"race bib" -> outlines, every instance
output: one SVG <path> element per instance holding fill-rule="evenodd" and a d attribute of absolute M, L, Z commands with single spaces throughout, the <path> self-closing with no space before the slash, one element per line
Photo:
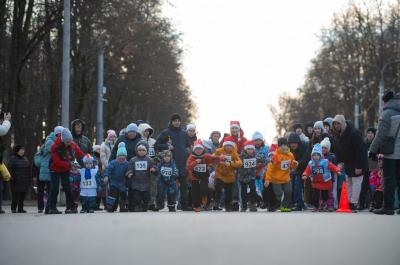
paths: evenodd
<path fill-rule="evenodd" d="M 324 168 L 320 166 L 314 166 L 316 167 L 312 167 L 312 174 L 315 175 L 324 174 Z"/>
<path fill-rule="evenodd" d="M 155 155 L 155 149 L 151 147 L 150 146 L 148 154 L 150 157 L 154 157 Z"/>
<path fill-rule="evenodd" d="M 162 176 L 169 177 L 173 176 L 172 175 L 172 168 L 168 167 L 161 167 L 161 170 L 160 171 Z"/>
<path fill-rule="evenodd" d="M 245 169 L 254 168 L 256 167 L 256 158 L 251 158 L 253 159 L 244 159 L 244 161 L 243 165 Z"/>
<path fill-rule="evenodd" d="M 146 161 L 136 161 L 135 164 L 135 170 L 138 171 L 144 171 L 148 169 L 148 162 Z"/>
<path fill-rule="evenodd" d="M 91 187 L 92 185 L 92 181 L 90 180 L 86 180 L 82 181 L 82 186 L 85 187 Z"/>
<path fill-rule="evenodd" d="M 228 162 L 232 162 L 232 156 L 226 156 L 226 161 Z"/>
<path fill-rule="evenodd" d="M 207 165 L 205 164 L 197 164 L 194 168 L 194 170 L 195 172 L 204 173 L 207 171 Z"/>
<path fill-rule="evenodd" d="M 290 167 L 291 160 L 283 160 L 285 161 L 281 161 L 281 170 L 284 170 L 285 171 L 289 169 Z"/>

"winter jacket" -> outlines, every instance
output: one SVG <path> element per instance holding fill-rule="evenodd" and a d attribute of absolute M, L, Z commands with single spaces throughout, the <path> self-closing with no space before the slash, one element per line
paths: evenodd
<path fill-rule="evenodd" d="M 291 151 L 294 156 L 295 159 L 299 164 L 295 171 L 294 169 L 294 174 L 297 176 L 301 176 L 305 169 L 309 160 L 309 156 L 307 152 L 307 146 L 303 142 L 299 142 L 301 143 L 298 143 L 298 147 L 295 150 L 291 149 Z"/>
<path fill-rule="evenodd" d="M 294 155 L 290 152 L 282 153 L 278 147 L 272 159 L 272 160 L 269 164 L 265 176 L 265 180 L 270 182 L 274 184 L 287 184 L 290 180 L 290 171 L 297 169 L 293 161 L 295 161 Z"/>
<path fill-rule="evenodd" d="M 40 181 L 49 181 L 51 180 L 50 173 L 50 168 L 51 152 L 51 148 L 56 138 L 56 136 L 53 131 L 46 139 L 45 143 L 41 151 L 40 169 L 39 178 Z"/>
<path fill-rule="evenodd" d="M 152 127 L 148 124 L 147 123 L 143 123 L 139 125 L 139 133 L 141 134 L 142 138 L 147 144 L 149 147 L 148 151 L 148 155 L 150 158 L 154 158 L 156 154 L 155 147 L 156 140 L 153 138 L 150 137 L 152 136 L 154 131 Z M 151 131 L 150 132 L 149 137 L 146 139 L 144 136 L 144 132 L 147 130 Z"/>
<path fill-rule="evenodd" d="M 51 153 L 50 170 L 54 172 L 61 173 L 65 173 L 71 170 L 71 164 L 75 159 L 79 161 L 83 158 L 84 154 L 77 145 L 72 141 L 67 148 L 61 140 L 61 137 L 57 137 L 55 141 L 51 147 Z"/>
<path fill-rule="evenodd" d="M 240 168 L 242 166 L 242 162 L 235 148 L 233 151 L 229 153 L 222 147 L 222 148 L 217 149 L 215 153 L 214 154 L 215 157 L 219 157 L 222 155 L 224 155 L 228 157 L 228 161 L 232 161 L 230 166 L 225 165 L 222 161 L 216 165 L 216 169 L 215 178 L 221 180 L 225 183 L 234 183 L 236 179 L 236 169 Z"/>
<path fill-rule="evenodd" d="M 244 138 L 244 131 L 241 129 L 240 128 L 239 137 L 236 137 L 229 135 L 223 138 L 222 143 L 221 141 L 221 146 L 223 146 L 223 143 L 228 140 L 227 139 L 228 137 L 232 137 L 234 139 L 234 143 L 235 143 L 238 154 L 239 154 L 243 151 L 244 145 L 244 144 L 247 140 L 245 136 Z"/>
<path fill-rule="evenodd" d="M 113 160 L 111 161 L 110 161 L 104 173 L 104 177 L 108 177 L 110 186 L 115 188 L 119 190 L 121 192 L 126 192 L 126 174 L 128 170 L 129 161 L 125 160 L 121 162 L 117 160 Z"/>
<path fill-rule="evenodd" d="M 256 179 L 257 177 L 257 173 L 259 165 L 264 165 L 266 161 L 262 154 L 255 152 L 251 155 L 247 154 L 244 150 L 240 155 L 240 159 L 241 159 L 243 164 L 239 170 L 239 180 L 242 182 L 250 183 L 249 182 Z"/>
<path fill-rule="evenodd" d="M 15 154 L 10 157 L 10 158 L 8 162 L 8 168 L 12 178 L 11 181 L 11 188 L 12 192 L 26 192 L 29 187 L 30 187 L 31 183 L 31 165 L 27 158 L 24 156 L 22 157 L 16 154 Z"/>
<path fill-rule="evenodd" d="M 107 168 L 111 155 L 111 153 L 113 149 L 115 144 L 107 140 L 103 142 L 100 147 L 100 160 L 102 164 L 103 168 L 103 169 Z"/>
<path fill-rule="evenodd" d="M 372 143 L 370 147 L 370 152 L 377 154 L 379 148 L 386 136 L 390 136 L 394 137 L 397 129 L 400 123 L 400 99 L 391 99 L 383 109 L 382 115 L 379 120 L 378 129 L 375 138 Z M 400 159 L 400 132 L 396 139 L 394 153 L 389 155 L 385 155 L 385 159 Z"/>
<path fill-rule="evenodd" d="M 210 175 L 209 166 L 213 163 L 219 160 L 211 155 L 203 153 L 201 156 L 197 156 L 192 152 L 187 161 L 188 179 L 192 181 L 194 180 L 207 179 L 208 179 L 209 175 Z M 196 159 L 201 159 L 201 163 L 197 163 Z"/>
<path fill-rule="evenodd" d="M 92 144 L 90 140 L 85 136 L 83 135 L 85 130 L 85 124 L 82 120 L 78 119 L 75 120 L 71 122 L 71 134 L 72 132 L 74 142 L 75 142 L 84 154 L 93 154 Z M 75 132 L 74 128 L 76 123 L 81 123 L 82 125 L 82 131 L 79 135 Z"/>
<path fill-rule="evenodd" d="M 145 191 L 149 191 L 150 189 L 151 176 L 150 169 L 152 168 L 156 168 L 151 158 L 147 156 L 142 157 L 136 156 L 129 161 L 128 170 L 127 175 L 132 174 L 131 178 L 129 179 L 130 185 L 129 185 L 132 190 Z"/>
<path fill-rule="evenodd" d="M 172 146 L 174 147 L 172 151 L 173 155 L 175 161 L 179 171 L 180 177 L 186 177 L 188 173 L 186 167 L 186 163 L 189 156 L 189 152 L 191 145 L 188 137 L 186 132 L 181 128 L 175 128 L 170 124 L 169 128 L 166 129 L 161 132 L 156 141 L 155 147 L 158 152 L 165 151 L 163 150 L 168 150 L 169 146 L 168 142 L 171 141 Z"/>
<path fill-rule="evenodd" d="M 340 172 L 340 168 L 335 165 L 327 159 L 321 159 L 317 162 L 311 160 L 308 164 L 303 174 L 304 176 L 311 177 L 312 181 L 312 186 L 314 189 L 323 190 L 330 190 L 332 186 L 332 172 L 334 173 L 338 173 Z"/>
<path fill-rule="evenodd" d="M 118 145 L 120 142 L 124 142 L 127 152 L 127 159 L 128 161 L 135 156 L 136 156 L 136 147 L 138 143 L 142 140 L 141 136 L 138 132 L 136 136 L 134 139 L 130 139 L 125 135 L 119 137 L 112 150 L 110 159 L 108 160 L 110 161 L 116 159 L 117 149 L 118 151 Z"/>
<path fill-rule="evenodd" d="M 364 175 L 368 169 L 367 154 L 360 131 L 352 127 L 352 125 L 346 122 L 346 124 L 342 124 L 343 131 L 339 134 L 335 132 L 335 139 L 334 143 L 337 157 L 339 163 L 343 161 L 344 165 L 346 174 L 350 177 L 355 177 L 355 169 L 362 169 Z"/>
<path fill-rule="evenodd" d="M 157 164 L 157 182 L 170 183 L 174 182 L 179 176 L 179 172 L 174 161 L 173 160 L 168 163 L 162 161 Z"/>
<path fill-rule="evenodd" d="M 269 146 L 263 146 L 261 147 L 256 149 L 257 154 L 262 157 L 264 161 L 263 163 L 259 163 L 257 169 L 257 178 L 258 178 L 262 179 L 265 173 L 265 168 L 270 161 L 269 158 L 268 154 L 269 152 Z"/>

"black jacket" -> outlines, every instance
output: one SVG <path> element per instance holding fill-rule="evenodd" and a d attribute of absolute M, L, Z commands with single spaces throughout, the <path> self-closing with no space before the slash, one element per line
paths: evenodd
<path fill-rule="evenodd" d="M 291 153 L 292 152 L 294 156 L 296 161 L 300 163 L 295 171 L 295 173 L 297 176 L 301 176 L 305 170 L 309 161 L 309 156 L 307 152 L 308 150 L 307 145 L 304 143 L 299 143 L 298 147 L 294 150 L 291 149 Z"/>
<path fill-rule="evenodd" d="M 10 172 L 12 178 L 11 181 L 11 188 L 12 192 L 23 192 L 27 191 L 27 190 L 31 184 L 31 165 L 27 158 L 24 155 L 23 157 L 13 154 L 8 162 L 8 168 Z"/>

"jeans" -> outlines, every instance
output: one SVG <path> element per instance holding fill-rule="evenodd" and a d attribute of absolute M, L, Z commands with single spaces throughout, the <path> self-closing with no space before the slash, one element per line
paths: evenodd
<path fill-rule="evenodd" d="M 165 198 L 167 195 L 168 206 L 173 207 L 171 206 L 175 206 L 176 202 L 176 197 L 177 191 L 176 182 L 174 181 L 167 182 L 165 181 L 159 180 L 157 184 L 157 208 L 159 209 L 163 209 L 165 205 Z"/>
<path fill-rule="evenodd" d="M 91 197 L 87 196 L 80 196 L 80 200 L 82 205 L 82 210 L 86 211 L 91 210 L 95 211 L 97 207 L 96 198 L 95 196 Z"/>
<path fill-rule="evenodd" d="M 38 185 L 37 195 L 37 199 L 38 209 L 40 211 L 44 210 L 45 203 L 44 200 L 44 193 L 46 189 L 48 195 L 50 191 L 50 181 L 41 181 L 39 180 L 37 185 Z"/>
<path fill-rule="evenodd" d="M 295 207 L 301 209 L 305 208 L 303 197 L 303 181 L 301 175 L 293 175 L 292 177 L 292 181 L 293 199 L 293 203 Z"/>
<path fill-rule="evenodd" d="M 71 192 L 69 180 L 69 172 L 62 173 L 52 172 L 51 172 L 50 193 L 49 195 L 48 206 L 49 209 L 55 209 L 56 207 L 60 181 L 61 179 L 61 184 L 64 192 L 65 192 L 66 199 L 67 209 L 71 209 L 74 205 Z"/>
<path fill-rule="evenodd" d="M 384 195 L 384 208 L 390 210 L 394 209 L 394 196 L 396 188 L 396 185 L 399 190 L 400 182 L 400 159 L 383 159 L 383 167 L 384 187 L 383 191 Z"/>
<path fill-rule="evenodd" d="M 111 186 L 106 200 L 107 206 L 107 211 L 112 212 L 114 212 L 118 207 L 119 206 L 120 207 L 120 211 L 126 209 L 126 191 L 120 191 L 118 188 Z"/>

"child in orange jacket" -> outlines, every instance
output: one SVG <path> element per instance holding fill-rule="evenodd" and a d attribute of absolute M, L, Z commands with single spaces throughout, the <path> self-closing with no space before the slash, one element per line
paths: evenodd
<path fill-rule="evenodd" d="M 195 212 L 201 212 L 201 207 L 205 210 L 207 205 L 208 199 L 208 180 L 210 173 L 210 165 L 214 162 L 218 162 L 220 158 L 214 157 L 210 154 L 206 153 L 205 148 L 202 143 L 200 139 L 194 142 L 193 150 L 187 161 L 188 177 L 192 185 L 191 189 L 193 206 Z"/>
<path fill-rule="evenodd" d="M 278 138 L 278 148 L 272 158 L 270 163 L 268 164 L 268 168 L 265 174 L 265 182 L 264 184 L 266 188 L 271 184 L 275 195 L 277 200 L 277 204 L 274 208 L 274 210 L 280 207 L 280 212 L 291 212 L 290 206 L 292 194 L 290 172 L 297 168 L 298 164 L 293 155 L 290 151 L 287 140 L 286 138 Z M 283 196 L 283 202 L 282 199 L 282 194 Z"/>
<path fill-rule="evenodd" d="M 225 210 L 228 212 L 232 211 L 232 198 L 233 186 L 236 180 L 236 170 L 242 166 L 242 162 L 236 149 L 234 141 L 228 136 L 223 144 L 223 147 L 216 150 L 214 157 L 218 158 L 220 162 L 216 164 L 215 183 L 215 193 L 216 191 L 214 210 L 218 211 L 223 210 L 218 206 L 221 198 L 222 190 L 223 188 L 225 192 Z"/>

